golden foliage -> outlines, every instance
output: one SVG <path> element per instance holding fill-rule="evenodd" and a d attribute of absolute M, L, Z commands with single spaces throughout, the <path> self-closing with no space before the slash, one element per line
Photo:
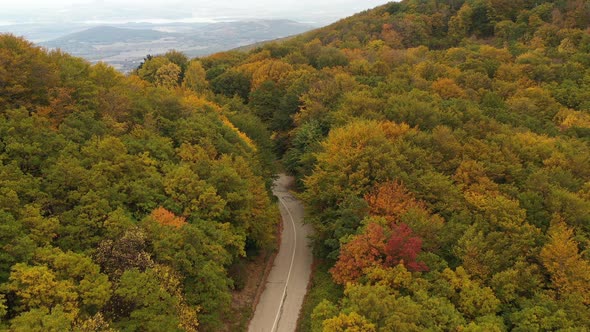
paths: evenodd
<path fill-rule="evenodd" d="M 568 227 L 563 219 L 559 217 L 555 217 L 548 232 L 549 240 L 542 249 L 540 253 L 540 258 L 551 277 L 553 285 L 561 296 L 573 293 L 581 295 L 586 305 L 590 304 L 590 262 L 582 257 L 579 252 L 578 243 L 574 238 L 574 234 L 572 229 Z"/>
<path fill-rule="evenodd" d="M 162 225 L 171 226 L 171 227 L 180 228 L 186 224 L 186 219 L 178 216 L 162 207 L 160 207 L 152 211 L 151 216 L 152 218 Z"/>

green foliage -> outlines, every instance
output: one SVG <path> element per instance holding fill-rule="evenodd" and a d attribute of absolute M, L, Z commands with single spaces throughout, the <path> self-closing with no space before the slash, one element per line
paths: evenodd
<path fill-rule="evenodd" d="M 184 78 L 182 84 L 185 87 L 197 93 L 203 93 L 208 87 L 208 83 L 206 79 L 206 73 L 202 65 L 199 61 L 191 61 L 188 66 L 184 74 Z"/>
<path fill-rule="evenodd" d="M 21 332 L 29 331 L 36 332 L 46 332 L 44 331 L 57 332 L 71 329 L 72 321 L 59 305 L 50 310 L 46 308 L 33 309 L 14 318 L 11 322 L 11 330 Z"/>
<path fill-rule="evenodd" d="M 254 127 L 249 132 L 267 147 L 261 149 L 223 114 L 223 108 L 205 97 L 209 85 L 202 66 L 179 52 L 171 51 L 162 56 L 148 57 L 135 74 L 125 77 L 104 64 L 93 65 L 58 51 L 49 53 L 11 35 L 0 35 L 0 129 L 0 313 L 2 328 L 18 331 L 109 331 L 111 326 L 121 330 L 179 331 L 216 330 L 231 304 L 232 281 L 228 276 L 228 267 L 246 255 L 246 246 L 256 249 L 273 247 L 278 210 L 271 202 L 265 176 L 272 174 L 268 155 L 263 160 L 262 154 L 270 149 L 269 134 Z M 150 215 L 160 209 L 178 213 L 179 224 L 159 224 Z M 243 96 L 250 93 L 249 80 Z"/>
<path fill-rule="evenodd" d="M 137 75 L 141 78 L 151 83 L 156 83 L 158 78 L 158 71 L 165 66 L 171 63 L 171 62 L 168 58 L 159 56 L 161 57 L 150 57 L 143 63 L 141 67 L 137 69 Z"/>
<path fill-rule="evenodd" d="M 142 272 L 132 269 L 125 271 L 121 277 L 118 288 L 115 292 L 124 308 L 132 308 L 128 319 L 123 320 L 122 327 L 132 330 L 161 331 L 182 331 L 181 326 L 181 316 L 182 312 L 178 310 L 181 300 L 176 295 L 175 285 L 166 284 L 166 280 L 159 273 L 165 271 L 149 270 Z"/>
<path fill-rule="evenodd" d="M 11 35 L 3 35 L 0 41 L 0 60 L 1 76 L 0 83 L 3 87 L 0 93 L 0 106 L 3 110 L 12 108 L 27 107 L 31 107 L 38 104 L 45 105 L 48 101 L 49 90 L 58 82 L 58 75 L 56 71 L 56 64 L 48 61 L 48 55 L 38 48 L 34 48 L 31 43 Z"/>
<path fill-rule="evenodd" d="M 0 212 L 0 220 L 1 240 L 2 250 L 0 254 L 0 275 L 2 282 L 7 282 L 11 267 L 16 263 L 26 261 L 27 261 L 32 257 L 34 248 L 34 242 L 25 232 L 24 225 L 16 221 L 13 216 L 5 212 Z"/>
<path fill-rule="evenodd" d="M 269 122 L 272 118 L 274 113 L 280 106 L 281 96 L 281 92 L 273 81 L 265 81 L 262 85 L 252 92 L 249 97 L 250 105 L 253 109 L 255 113 L 262 121 Z"/>
<path fill-rule="evenodd" d="M 7 312 L 6 300 L 4 295 L 2 294 L 0 294 L 0 319 L 3 319 Z"/>
<path fill-rule="evenodd" d="M 0 35 L 0 275 L 2 301 L 0 310 L 13 330 L 66 329 L 93 323 L 129 330 L 194 330 L 196 320 L 202 330 L 218 330 L 230 306 L 232 282 L 226 271 L 246 254 L 246 246 L 272 248 L 276 215 L 268 195 L 275 150 L 288 172 L 297 176 L 309 223 L 315 227 L 314 248 L 326 265 L 317 272 L 304 311 L 303 330 L 448 330 L 479 331 L 583 329 L 590 324 L 588 305 L 588 241 L 590 237 L 589 104 L 589 8 L 584 0 L 549 2 L 487 0 L 449 1 L 403 1 L 367 11 L 310 33 L 245 53 L 228 52 L 190 61 L 178 51 L 147 58 L 133 76 L 125 77 L 100 64 L 95 66 L 57 51 L 49 54 L 16 37 Z M 353 276 L 342 294 L 326 271 L 338 260 L 356 264 L 339 264 L 338 276 Z M 164 222 L 154 211 L 166 211 L 173 222 Z M 380 264 L 359 264 L 369 257 Z"/>
<path fill-rule="evenodd" d="M 337 309 L 333 303 L 337 302 L 342 295 L 342 287 L 334 283 L 328 270 L 330 266 L 325 262 L 319 261 L 314 267 L 314 272 L 311 278 L 308 292 L 303 303 L 300 318 L 299 328 L 302 332 L 321 331 L 323 320 L 336 315 Z"/>
<path fill-rule="evenodd" d="M 333 279 L 349 286 L 339 299 L 324 293 L 328 302 L 322 302 L 321 285 L 310 290 L 317 310 L 305 309 L 304 330 L 374 329 L 379 330 L 452 330 L 479 331 L 584 329 L 589 312 L 585 302 L 587 254 L 590 206 L 588 161 L 590 117 L 588 111 L 588 5 L 583 1 L 540 2 L 491 0 L 445 1 L 405 1 L 384 5 L 276 45 L 258 49 L 238 58 L 232 52 L 202 59 L 210 78 L 236 72 L 253 79 L 248 104 L 240 107 L 232 100 L 232 110 L 256 114 L 272 133 L 273 141 L 287 171 L 297 176 L 309 223 L 313 225 L 316 254 L 338 268 Z M 411 228 L 410 244 L 422 243 L 423 253 L 402 260 L 387 255 L 404 249 L 404 224 Z M 401 267 L 416 271 L 414 263 L 423 262 L 429 268 L 413 275 L 386 270 Z M 564 221 L 560 232 L 555 231 L 555 219 Z"/>
<path fill-rule="evenodd" d="M 228 70 L 223 73 L 215 78 L 210 82 L 212 90 L 216 93 L 222 94 L 228 97 L 232 97 L 236 95 L 240 97 L 244 100 L 248 100 L 248 96 L 250 92 L 251 86 L 251 82 L 250 78 L 243 73 L 239 72 L 235 70 Z"/>

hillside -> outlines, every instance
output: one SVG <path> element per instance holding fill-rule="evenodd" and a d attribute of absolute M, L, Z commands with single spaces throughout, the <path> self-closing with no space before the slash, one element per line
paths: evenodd
<path fill-rule="evenodd" d="M 146 23 L 126 24 L 119 26 L 100 26 L 69 34 L 40 44 L 51 49 L 60 49 L 73 55 L 83 57 L 92 62 L 102 61 L 115 66 L 123 72 L 129 72 L 136 67 L 147 54 L 162 54 L 172 49 L 184 52 L 190 56 L 205 55 L 227 50 L 265 40 L 271 40 L 298 34 L 313 29 L 310 25 L 288 20 L 245 20 L 232 22 L 223 22 L 207 24 L 201 23 L 184 23 L 152 24 Z"/>
<path fill-rule="evenodd" d="M 60 52 L 47 52 L 11 35 L 0 35 L 0 195 L 0 331 L 216 331 L 227 325 L 229 315 L 234 325 L 249 310 L 232 306 L 233 293 L 243 287 L 248 277 L 243 268 L 248 261 L 274 247 L 278 210 L 271 202 L 268 185 L 272 171 L 264 157 L 264 145 L 256 143 L 231 123 L 220 106 L 187 90 L 149 84 L 136 76 L 126 77 L 104 64 L 94 65 Z M 246 115 L 234 117 L 243 123 L 256 122 Z M 175 53 L 175 61 L 187 59 Z"/>
<path fill-rule="evenodd" d="M 308 221 L 314 226 L 318 266 L 302 317 L 301 331 L 340 331 L 349 328 L 364 331 L 401 331 L 446 330 L 479 331 L 583 329 L 590 325 L 590 218 L 590 8 L 587 1 L 532 2 L 526 1 L 475 0 L 471 1 L 406 1 L 391 3 L 342 20 L 330 26 L 282 42 L 265 44 L 248 53 L 222 53 L 200 59 L 203 75 L 220 100 L 233 97 L 230 107 L 255 113 L 273 133 L 274 144 L 287 170 L 298 177 Z M 236 95 L 244 104 L 236 106 Z"/>
<path fill-rule="evenodd" d="M 230 51 L 190 60 L 178 50 L 147 58 L 127 77 L 104 65 L 93 65 L 59 52 L 46 52 L 12 36 L 0 36 L 0 228 L 0 329 L 25 330 L 149 330 L 240 330 L 232 325 L 250 314 L 247 309 L 237 313 L 231 302 L 231 291 L 244 285 L 249 276 L 244 261 L 273 246 L 277 212 L 268 195 L 276 155 L 286 171 L 295 176 L 308 223 L 314 227 L 315 270 L 300 319 L 300 331 L 585 331 L 590 325 L 590 12 L 588 1 L 408 0 L 393 2 L 288 40 L 265 44 L 248 52 Z"/>

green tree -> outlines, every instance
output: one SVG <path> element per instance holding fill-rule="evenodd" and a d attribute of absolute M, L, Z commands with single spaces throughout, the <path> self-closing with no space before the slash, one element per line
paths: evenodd
<path fill-rule="evenodd" d="M 228 97 L 232 97 L 236 95 L 247 101 L 251 88 L 251 81 L 249 77 L 245 74 L 236 70 L 230 69 L 210 81 L 211 88 L 215 93 L 222 94 Z"/>
<path fill-rule="evenodd" d="M 0 245 L 2 249 L 0 252 L 0 279 L 3 283 L 7 281 L 10 273 L 11 268 L 14 264 L 27 261 L 32 257 L 35 246 L 34 242 L 26 233 L 22 223 L 16 221 L 12 215 L 5 212 L 0 212 Z"/>
<path fill-rule="evenodd" d="M 255 90 L 250 93 L 249 99 L 249 103 L 254 113 L 263 121 L 267 123 L 273 118 L 274 114 L 280 107 L 282 93 L 281 91 L 274 82 L 269 80 L 264 82 Z"/>
<path fill-rule="evenodd" d="M 11 326 L 10 324 L 11 331 L 20 332 L 25 332 L 29 331 L 34 332 L 55 332 L 71 330 L 73 321 L 69 314 L 64 311 L 60 304 L 50 309 L 43 307 L 25 312 L 11 320 Z"/>
<path fill-rule="evenodd" d="M 158 76 L 157 72 L 162 68 L 167 65 L 171 64 L 171 62 L 168 58 L 160 56 L 154 57 L 149 56 L 136 71 L 137 75 L 142 79 L 155 84 L 158 80 Z M 178 67 L 170 67 L 170 69 L 175 68 L 179 68 Z"/>
<path fill-rule="evenodd" d="M 170 284 L 166 284 L 166 280 L 159 269 L 149 269 L 144 272 L 140 272 L 134 269 L 125 271 L 122 276 L 115 294 L 119 297 L 121 302 L 119 305 L 123 308 L 131 308 L 128 318 L 124 319 L 126 328 L 130 328 L 134 330 L 157 331 L 196 331 L 196 315 L 194 315 L 195 321 L 191 326 L 182 325 L 182 317 L 179 317 L 181 313 L 177 307 L 182 305 L 183 299 L 179 298 L 176 287 L 180 286 L 176 283 Z"/>

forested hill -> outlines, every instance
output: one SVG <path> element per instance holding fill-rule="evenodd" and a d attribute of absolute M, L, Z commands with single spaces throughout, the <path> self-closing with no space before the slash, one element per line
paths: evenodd
<path fill-rule="evenodd" d="M 8 35 L 0 35 L 0 330 L 21 331 L 217 331 L 230 314 L 231 290 L 239 288 L 244 276 L 227 273 L 233 266 L 258 249 L 272 248 L 278 212 L 270 200 L 266 185 L 270 178 L 261 147 L 233 125 L 221 107 L 187 88 L 177 87 L 178 79 L 151 84 L 135 76 L 125 77 L 104 64 L 92 66 L 83 60 L 58 52 L 46 52 L 21 39 Z M 172 51 L 168 56 L 184 67 L 188 59 Z M 244 123 L 257 123 L 243 114 L 234 118 Z"/>
<path fill-rule="evenodd" d="M 148 58 L 128 78 L 101 64 L 94 66 L 59 52 L 46 52 L 12 36 L 0 36 L 0 306 L 1 327 L 21 331 L 121 329 L 126 331 L 219 330 L 229 312 L 230 290 L 241 282 L 227 271 L 247 254 L 271 245 L 276 213 L 267 195 L 274 149 L 287 170 L 297 176 L 309 223 L 315 227 L 316 273 L 302 316 L 301 331 L 456 331 L 582 331 L 590 325 L 590 13 L 589 1 L 454 0 L 393 2 L 282 43 L 270 43 L 248 53 L 228 52 L 190 61 L 178 51 Z"/>
<path fill-rule="evenodd" d="M 341 21 L 330 26 L 281 43 L 267 44 L 249 53 L 224 53 L 201 59 L 204 75 L 219 98 L 237 96 L 267 124 L 286 168 L 298 177 L 310 223 L 315 227 L 316 253 L 320 262 L 303 316 L 302 331 L 342 331 L 348 328 L 360 331 L 500 331 L 583 330 L 590 325 L 590 6 L 588 0 L 544 1 L 511 0 L 427 1 L 391 3 Z"/>

